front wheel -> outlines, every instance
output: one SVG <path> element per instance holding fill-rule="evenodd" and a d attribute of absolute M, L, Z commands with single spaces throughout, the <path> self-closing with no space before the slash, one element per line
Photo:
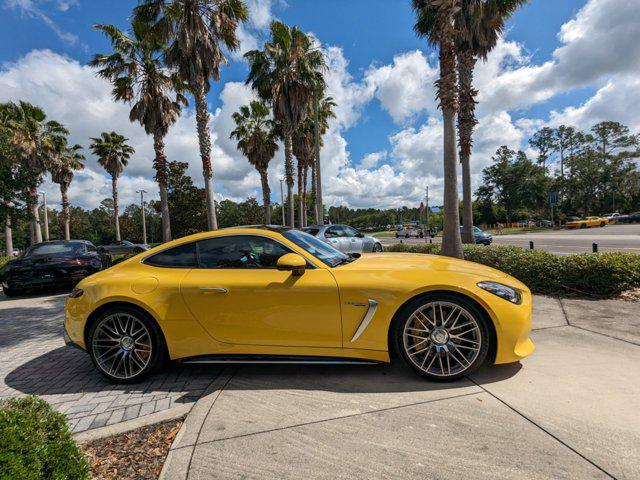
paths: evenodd
<path fill-rule="evenodd" d="M 381 244 L 379 243 L 375 243 L 373 247 L 373 252 L 375 253 L 379 253 L 383 252 L 383 248 Z"/>
<path fill-rule="evenodd" d="M 21 293 L 19 290 L 13 289 L 7 287 L 3 287 L 3 292 L 5 296 L 10 297 L 14 297 L 20 294 Z"/>
<path fill-rule="evenodd" d="M 483 316 L 477 307 L 470 301 L 455 295 L 447 294 L 426 295 L 413 301 L 404 307 L 395 325 L 393 337 L 396 349 L 400 354 L 406 364 L 418 374 L 434 381 L 454 381 L 473 372 L 483 363 L 487 356 L 489 339 L 488 329 Z"/>
<path fill-rule="evenodd" d="M 605 222 L 601 222 L 600 225 L 600 227 L 604 227 L 605 226 Z"/>
<path fill-rule="evenodd" d="M 137 310 L 124 307 L 118 307 L 104 312 L 92 326 L 88 336 L 88 349 L 92 360 L 98 371 L 110 380 L 117 383 L 134 383 L 140 381 L 157 369 L 164 363 L 165 353 L 161 335 L 154 323 Z"/>

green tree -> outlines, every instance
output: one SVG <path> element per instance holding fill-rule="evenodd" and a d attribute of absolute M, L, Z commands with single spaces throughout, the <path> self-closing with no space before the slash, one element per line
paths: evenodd
<path fill-rule="evenodd" d="M 293 132 L 304 119 L 309 109 L 309 105 L 314 91 L 321 90 L 324 83 L 323 73 L 327 68 L 323 54 L 314 44 L 313 40 L 297 27 L 290 27 L 279 21 L 273 21 L 270 28 L 271 40 L 265 42 L 263 50 L 254 50 L 244 54 L 251 66 L 247 81 L 264 101 L 271 102 L 274 116 L 281 126 L 285 149 L 285 176 L 287 185 L 288 221 L 289 226 L 294 226 L 294 198 L 293 194 L 294 176 L 292 149 Z"/>
<path fill-rule="evenodd" d="M 7 126 L 10 131 L 10 140 L 18 153 L 20 160 L 25 161 L 25 166 L 31 178 L 29 184 L 27 201 L 31 222 L 31 243 L 38 243 L 42 241 L 42 235 L 38 209 L 38 187 L 42 181 L 43 175 L 50 167 L 54 157 L 55 147 L 61 136 L 65 136 L 69 133 L 63 125 L 54 121 L 48 121 L 45 112 L 40 108 L 29 103 L 21 101 L 17 104 L 12 104 L 8 107 L 10 111 L 7 115 Z"/>
<path fill-rule="evenodd" d="M 260 175 L 263 195 L 264 215 L 264 221 L 266 225 L 271 224 L 271 204 L 270 197 L 271 193 L 268 181 L 268 166 L 278 149 L 276 124 L 270 117 L 269 105 L 258 101 L 253 101 L 248 105 L 242 106 L 239 111 L 234 113 L 233 117 L 236 127 L 229 136 L 237 140 L 237 148 L 244 154 Z"/>
<path fill-rule="evenodd" d="M 137 10 L 137 14 L 154 21 L 164 40 L 170 42 L 165 55 L 165 60 L 168 65 L 175 68 L 195 100 L 197 128 L 206 195 L 208 229 L 217 229 L 211 157 L 211 143 L 209 129 L 209 117 L 206 96 L 210 88 L 210 80 L 219 81 L 219 73 L 222 66 L 228 63 L 225 51 L 234 52 L 239 48 L 240 44 L 237 33 L 238 24 L 248 19 L 248 8 L 242 0 L 146 0 Z"/>
<path fill-rule="evenodd" d="M 522 152 L 516 152 L 503 145 L 492 158 L 493 164 L 483 170 L 482 184 L 476 192 L 479 200 L 494 203 L 504 208 L 507 222 L 511 223 L 517 210 L 528 208 L 540 209 L 544 207 L 551 179 L 546 175 L 544 167 L 535 164 Z"/>
<path fill-rule="evenodd" d="M 121 238 L 119 219 L 118 182 L 119 176 L 127 165 L 130 158 L 135 151 L 128 143 L 128 138 L 113 131 L 111 132 L 102 132 L 100 137 L 91 137 L 92 142 L 90 146 L 92 153 L 98 157 L 98 163 L 111 175 L 112 185 L 113 210 L 115 229 L 115 240 L 120 242 Z"/>
<path fill-rule="evenodd" d="M 70 240 L 70 206 L 68 196 L 68 190 L 73 178 L 75 171 L 84 169 L 84 162 L 85 158 L 81 151 L 83 147 L 79 145 L 68 146 L 66 138 L 60 144 L 58 148 L 56 158 L 50 169 L 53 181 L 59 185 L 61 193 L 63 225 L 64 235 L 65 240 Z"/>
<path fill-rule="evenodd" d="M 166 46 L 160 36 L 152 29 L 150 24 L 136 17 L 132 22 L 130 35 L 126 34 L 113 25 L 95 25 L 95 28 L 105 33 L 111 41 L 114 52 L 108 55 L 96 54 L 91 62 L 92 66 L 100 68 L 98 75 L 109 80 L 114 85 L 112 95 L 116 100 L 133 104 L 129 116 L 130 121 L 140 123 L 144 128 L 146 133 L 153 136 L 155 156 L 153 163 L 155 171 L 155 178 L 159 186 L 162 221 L 162 237 L 165 242 L 171 239 L 170 217 L 167 196 L 167 159 L 165 153 L 165 138 L 171 125 L 177 121 L 183 105 L 187 106 L 187 101 L 183 94 L 184 86 L 176 72 L 166 68 L 162 61 Z"/>
<path fill-rule="evenodd" d="M 459 108 L 456 68 L 456 30 L 454 20 L 461 7 L 461 0 L 412 0 L 413 9 L 416 15 L 414 30 L 419 36 L 427 38 L 430 44 L 439 47 L 439 59 L 440 73 L 439 78 L 436 82 L 437 96 L 443 114 L 444 190 L 444 221 L 442 254 L 463 259 L 458 206 L 457 175 L 457 156 L 455 118 Z"/>

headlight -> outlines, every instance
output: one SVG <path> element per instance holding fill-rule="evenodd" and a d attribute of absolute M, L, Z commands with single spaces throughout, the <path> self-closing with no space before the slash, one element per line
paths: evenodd
<path fill-rule="evenodd" d="M 504 285 L 500 283 L 489 281 L 478 282 L 477 286 L 485 290 L 510 302 L 516 304 L 521 304 L 522 300 L 522 295 L 520 290 Z"/>

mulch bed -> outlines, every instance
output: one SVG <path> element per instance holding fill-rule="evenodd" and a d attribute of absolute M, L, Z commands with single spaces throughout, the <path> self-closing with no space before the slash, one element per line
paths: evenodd
<path fill-rule="evenodd" d="M 184 420 L 180 419 L 167 421 L 148 426 L 81 445 L 81 449 L 90 463 L 93 478 L 103 480 L 124 480 L 128 479 L 145 480 L 157 480 L 170 447 Z"/>

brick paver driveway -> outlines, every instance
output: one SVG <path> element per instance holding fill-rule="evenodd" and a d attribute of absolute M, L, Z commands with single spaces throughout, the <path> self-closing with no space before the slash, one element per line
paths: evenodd
<path fill-rule="evenodd" d="M 0 398 L 31 394 L 39 395 L 68 417 L 70 426 L 75 433 L 124 421 L 171 408 L 182 404 L 195 402 L 219 373 L 218 367 L 185 367 L 174 365 L 144 382 L 134 385 L 114 385 L 99 375 L 95 370 L 88 355 L 76 349 L 65 347 L 63 339 L 63 311 L 66 294 L 9 299 L 0 293 Z"/>

